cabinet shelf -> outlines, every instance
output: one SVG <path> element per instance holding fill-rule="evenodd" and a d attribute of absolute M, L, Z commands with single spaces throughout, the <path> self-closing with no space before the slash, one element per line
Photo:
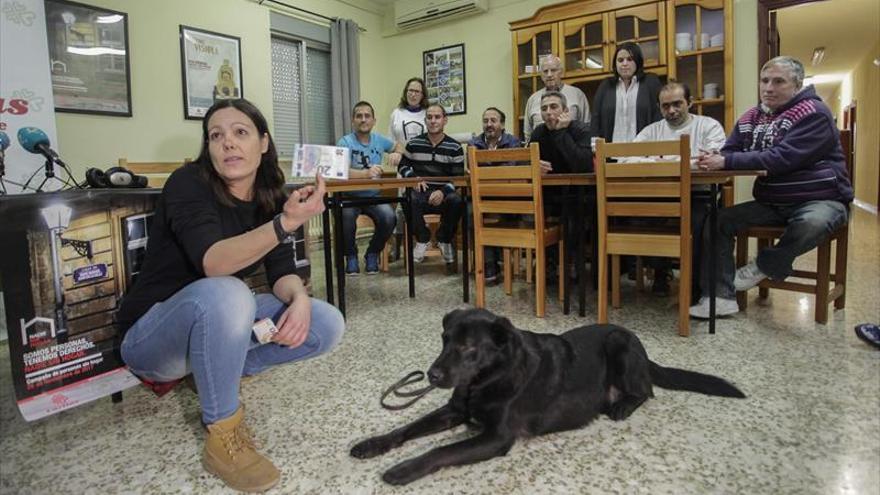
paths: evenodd
<path fill-rule="evenodd" d="M 723 104 L 725 100 L 723 96 L 719 98 L 707 99 L 694 99 L 692 104 L 699 105 L 712 105 Z"/>
<path fill-rule="evenodd" d="M 692 50 L 683 52 L 676 49 L 675 53 L 677 58 L 681 58 L 686 57 L 706 54 L 719 53 L 723 53 L 724 49 L 723 45 L 718 47 L 711 47 L 698 50 Z"/>

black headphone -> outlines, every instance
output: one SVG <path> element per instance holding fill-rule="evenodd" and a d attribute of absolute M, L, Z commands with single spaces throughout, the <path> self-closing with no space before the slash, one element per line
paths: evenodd
<path fill-rule="evenodd" d="M 147 177 L 137 175 L 122 167 L 111 167 L 104 172 L 97 168 L 91 168 L 87 169 L 85 177 L 88 184 L 93 188 L 146 188 L 148 181 Z"/>

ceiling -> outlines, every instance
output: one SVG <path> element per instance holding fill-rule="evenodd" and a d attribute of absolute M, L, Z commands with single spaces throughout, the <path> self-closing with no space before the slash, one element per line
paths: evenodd
<path fill-rule="evenodd" d="M 777 10 L 777 22 L 780 39 L 780 53 L 795 57 L 804 63 L 807 76 L 822 74 L 844 74 L 850 72 L 856 65 L 880 40 L 880 0 L 826 0 Z M 827 101 L 841 84 L 837 82 L 817 84 L 816 88 L 822 98 Z M 825 59 L 819 66 L 811 66 L 813 49 L 825 46 Z"/>

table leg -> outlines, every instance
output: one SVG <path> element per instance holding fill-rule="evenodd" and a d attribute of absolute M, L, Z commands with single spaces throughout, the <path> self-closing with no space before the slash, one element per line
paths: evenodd
<path fill-rule="evenodd" d="M 566 259 L 567 253 L 571 251 L 571 247 L 574 240 L 575 236 L 570 227 L 574 223 L 571 217 L 571 207 L 568 201 L 564 201 L 562 208 L 560 222 L 563 231 L 564 247 L 563 254 L 558 261 L 557 268 L 563 275 L 563 289 L 564 293 L 563 302 L 563 314 L 567 316 L 570 312 L 571 283 L 567 268 L 568 263 L 572 260 Z"/>
<path fill-rule="evenodd" d="M 403 203 L 406 226 L 404 238 L 405 248 L 407 255 L 406 260 L 408 273 L 409 293 L 410 298 L 415 298 L 414 273 L 413 248 L 412 240 L 413 230 L 413 224 L 411 203 L 412 199 L 411 189 L 407 189 L 405 193 L 406 197 Z"/>
<path fill-rule="evenodd" d="M 333 227 L 335 248 L 335 265 L 337 272 L 337 280 L 338 308 L 344 317 L 346 314 L 345 291 L 345 280 L 344 249 L 342 210 L 341 199 L 336 199 L 333 204 L 333 209 L 334 223 Z"/>
<path fill-rule="evenodd" d="M 332 253 L 330 218 L 330 210 L 333 204 L 333 198 L 328 196 L 325 201 L 325 209 L 322 214 L 322 225 L 323 239 L 326 291 L 326 299 L 329 304 L 334 304 L 333 268 Z"/>
<path fill-rule="evenodd" d="M 583 218 L 575 217 L 578 235 L 577 252 L 579 300 L 579 316 L 586 317 L 586 287 L 587 281 L 585 267 L 584 251 L 586 244 L 586 224 Z M 588 212 L 586 201 L 586 195 L 583 189 L 579 188 L 577 195 L 577 203 L 583 212 Z"/>
<path fill-rule="evenodd" d="M 708 276 L 709 290 L 709 333 L 714 335 L 715 331 L 716 307 L 715 308 L 716 287 L 716 264 L 717 253 L 716 249 L 717 241 L 717 221 L 718 185 L 714 183 L 710 185 L 711 193 L 710 216 L 710 244 L 708 253 L 704 253 L 709 256 L 709 272 Z"/>

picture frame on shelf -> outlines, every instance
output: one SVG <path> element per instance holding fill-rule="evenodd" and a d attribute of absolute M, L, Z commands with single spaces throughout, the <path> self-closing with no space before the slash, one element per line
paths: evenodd
<path fill-rule="evenodd" d="M 216 100 L 244 98 L 243 89 L 241 51 L 241 41 L 239 37 L 227 35 L 183 25 L 180 25 L 180 41 L 184 115 L 185 119 L 201 120 Z"/>
<path fill-rule="evenodd" d="M 45 0 L 45 15 L 54 107 L 57 112 L 79 113 L 126 117 L 132 117 L 130 61 L 127 13 L 65 0 Z"/>
<path fill-rule="evenodd" d="M 448 115 L 466 114 L 467 110 L 465 66 L 465 49 L 463 43 L 455 45 L 423 51 L 423 74 L 429 103 L 442 105 Z"/>

